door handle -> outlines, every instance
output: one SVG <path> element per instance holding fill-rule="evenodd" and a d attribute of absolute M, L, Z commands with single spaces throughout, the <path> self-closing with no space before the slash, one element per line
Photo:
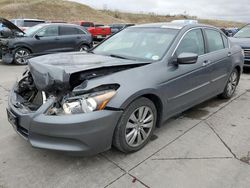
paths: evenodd
<path fill-rule="evenodd" d="M 228 56 L 229 58 L 232 54 L 232 52 L 228 52 Z"/>
<path fill-rule="evenodd" d="M 212 62 L 210 60 L 206 60 L 203 62 L 203 66 L 206 66 Z"/>

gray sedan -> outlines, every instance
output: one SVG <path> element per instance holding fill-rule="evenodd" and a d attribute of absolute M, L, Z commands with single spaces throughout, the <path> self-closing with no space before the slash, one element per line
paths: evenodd
<path fill-rule="evenodd" d="M 14 87 L 10 94 L 7 112 L 9 120 L 18 134 L 29 141 L 32 146 L 42 148 L 86 155 L 92 155 L 109 149 L 112 145 L 121 151 L 126 153 L 138 151 L 148 143 L 156 126 L 160 127 L 161 123 L 172 116 L 177 114 L 214 96 L 227 99 L 233 96 L 239 81 L 243 65 L 243 55 L 240 46 L 230 44 L 227 37 L 218 29 L 210 26 L 194 24 L 158 23 L 130 27 L 114 35 L 87 53 L 80 52 L 53 54 L 29 59 L 29 69 Z"/>

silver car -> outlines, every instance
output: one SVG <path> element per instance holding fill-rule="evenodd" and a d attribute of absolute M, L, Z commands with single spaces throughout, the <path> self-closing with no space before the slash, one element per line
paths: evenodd
<path fill-rule="evenodd" d="M 161 123 L 172 116 L 215 96 L 228 99 L 232 97 L 238 84 L 243 66 L 243 56 L 241 48 L 236 45 L 232 45 L 224 34 L 216 28 L 211 26 L 195 24 L 157 23 L 130 27 L 114 35 L 97 46 L 89 52 L 78 52 L 54 54 L 29 59 L 29 69 L 23 74 L 23 78 L 16 84 L 11 91 L 9 99 L 9 106 L 7 110 L 8 118 L 14 129 L 34 147 L 88 155 L 92 155 L 109 149 L 112 145 L 121 151 L 126 153 L 138 151 L 148 143 L 156 126 L 160 127 Z"/>

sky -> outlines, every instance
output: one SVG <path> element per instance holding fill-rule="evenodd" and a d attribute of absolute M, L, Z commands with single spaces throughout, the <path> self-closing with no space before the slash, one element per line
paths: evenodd
<path fill-rule="evenodd" d="M 237 21 L 250 22 L 250 0 L 136 0 L 77 0 L 73 0 L 78 2 L 83 3 L 97 9 L 106 9 L 117 10 L 127 12 L 134 12 L 139 13 L 143 12 L 145 13 L 149 12 L 153 12 L 157 14 L 161 14 L 165 15 L 169 14 L 171 15 L 187 13 L 187 14 L 192 16 L 196 16 L 200 18 L 217 19 Z"/>

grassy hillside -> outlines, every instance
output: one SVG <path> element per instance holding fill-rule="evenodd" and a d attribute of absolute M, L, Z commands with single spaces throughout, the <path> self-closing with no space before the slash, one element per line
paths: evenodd
<path fill-rule="evenodd" d="M 241 27 L 245 24 L 243 23 L 230 21 L 218 20 L 200 19 L 196 17 L 192 16 L 180 15 L 170 16 L 172 15 L 166 15 L 146 14 L 140 14 L 126 13 L 115 11 L 107 11 L 103 10 L 102 12 L 106 14 L 107 15 L 114 17 L 118 19 L 126 20 L 126 22 L 133 23 L 141 23 L 160 22 L 167 22 L 178 19 L 196 19 L 201 23 L 213 25 L 219 27 Z"/>
<path fill-rule="evenodd" d="M 50 20 L 72 21 L 79 20 L 84 20 L 107 24 L 120 22 L 137 23 L 160 22 L 167 22 L 176 19 L 180 19 L 189 18 L 189 17 L 182 15 L 172 16 L 168 15 L 164 16 L 163 15 L 145 14 L 140 14 L 126 13 L 115 11 L 106 11 L 96 10 L 85 5 L 77 3 L 64 0 L 0 0 L 0 16 L 8 19 L 15 18 L 36 18 Z M 242 23 L 216 20 L 206 20 L 198 20 L 202 23 L 206 23 L 220 27 L 232 27 L 236 26 L 239 27 L 243 25 Z M 195 17 L 190 17 L 191 18 Z"/>
<path fill-rule="evenodd" d="M 36 18 L 50 20 L 61 20 L 68 21 L 85 20 L 89 20 L 95 22 L 103 22 L 108 23 L 117 22 L 121 21 L 100 11 L 96 10 L 84 5 L 78 3 L 61 0 L 0 0 L 0 16 L 10 19 L 11 18 Z"/>

